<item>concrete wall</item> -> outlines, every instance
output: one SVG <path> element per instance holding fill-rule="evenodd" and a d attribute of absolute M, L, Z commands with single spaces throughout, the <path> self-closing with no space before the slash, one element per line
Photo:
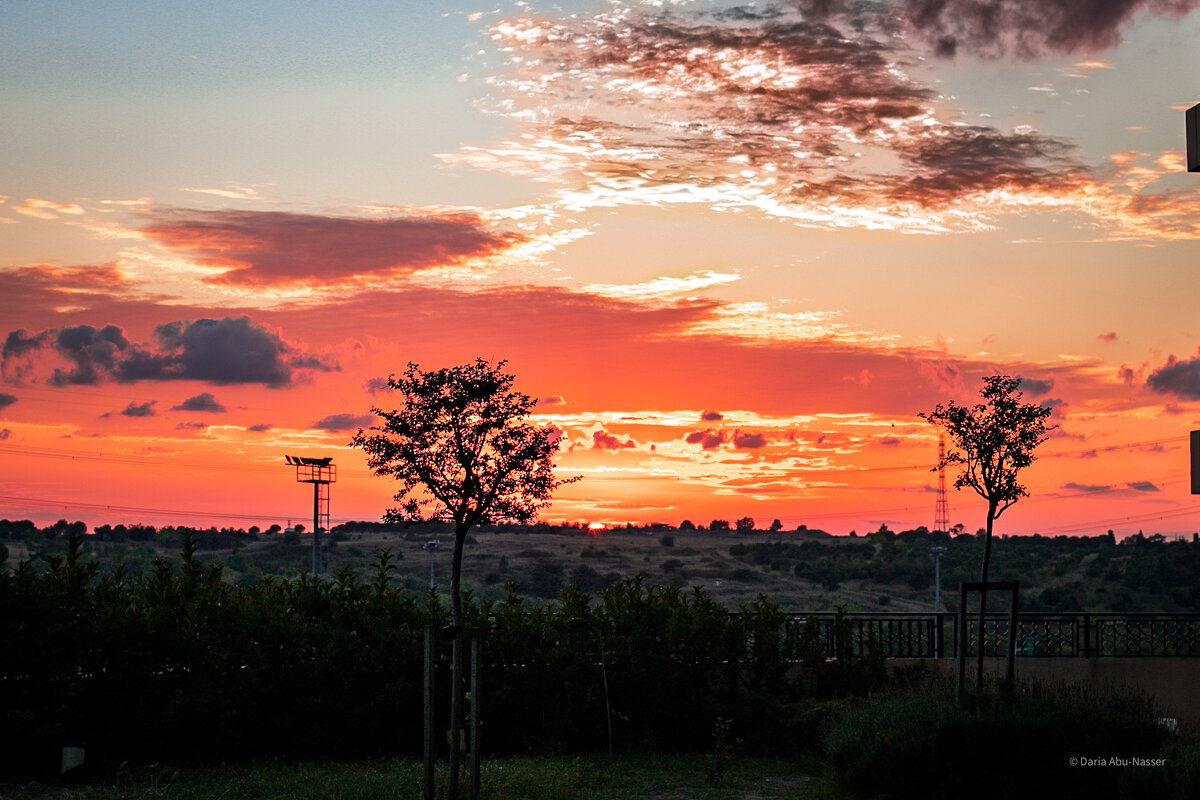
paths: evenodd
<path fill-rule="evenodd" d="M 1162 716 L 1177 718 L 1181 724 L 1200 730 L 1200 658 L 1174 657 L 1114 657 L 1092 658 L 1066 657 L 1016 657 L 1015 662 L 1016 680 L 1032 679 L 1045 683 L 1066 683 L 1087 685 L 1098 689 L 1113 686 L 1136 687 L 1154 698 L 1162 710 Z M 933 659 L 888 659 L 889 667 L 920 662 L 925 662 L 934 673 L 954 678 L 958 661 L 953 658 Z M 1002 677 L 1007 666 L 1004 658 L 986 658 L 985 673 Z M 974 676 L 975 660 L 969 659 L 967 665 L 969 675 Z"/>

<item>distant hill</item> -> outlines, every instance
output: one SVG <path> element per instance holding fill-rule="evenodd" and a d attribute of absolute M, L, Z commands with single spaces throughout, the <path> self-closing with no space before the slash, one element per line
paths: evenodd
<path fill-rule="evenodd" d="M 884 528 L 866 535 L 843 537 L 804 527 L 791 531 L 685 529 L 659 524 L 592 531 L 580 526 L 531 525 L 476 528 L 466 546 L 463 583 L 481 597 L 499 599 L 510 581 L 526 597 L 551 598 L 569 584 L 594 593 L 622 577 L 642 574 L 648 582 L 701 588 L 730 608 L 764 594 L 787 610 L 821 610 L 840 605 L 859 610 L 924 611 L 933 607 L 933 545 L 946 547 L 941 559 L 943 607 L 955 609 L 959 581 L 977 580 L 983 539 L 970 534 L 931 533 L 923 528 L 896 533 Z M 1108 532 L 1099 536 L 999 537 L 993 543 L 992 580 L 1020 580 L 1023 611 L 1200 611 L 1200 535 L 1184 541 L 1140 534 L 1118 541 Z M 328 573 L 344 569 L 366 575 L 376 554 L 386 547 L 398 557 L 396 577 L 410 590 L 422 591 L 428 586 L 430 552 L 421 546 L 438 538 L 443 546 L 432 553 L 436 581 L 447 582 L 452 534 L 449 524 L 426 523 L 408 528 L 373 522 L 351 522 L 322 535 Z M 269 530 L 194 529 L 200 559 L 223 564 L 226 581 L 253 582 L 265 575 L 291 576 L 310 567 L 310 533 L 285 533 L 276 526 Z M 176 556 L 183 527 L 102 526 L 88 535 L 85 550 L 106 569 L 120 563 L 135 569 L 150 569 L 155 558 Z M 0 520 L 0 542 L 8 568 L 61 551 L 68 532 L 84 524 L 63 522 L 41 529 L 28 522 Z"/>

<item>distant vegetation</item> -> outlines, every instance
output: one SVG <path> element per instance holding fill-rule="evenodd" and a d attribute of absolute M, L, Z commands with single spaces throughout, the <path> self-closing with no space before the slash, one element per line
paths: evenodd
<path fill-rule="evenodd" d="M 933 563 L 929 546 L 946 546 L 941 562 L 943 607 L 955 610 L 957 582 L 977 579 L 983 537 L 966 533 L 931 533 L 924 528 L 895 533 L 885 527 L 862 536 L 834 536 L 802 526 L 793 531 L 695 527 L 654 524 L 617 528 L 591 535 L 583 525 L 482 526 L 470 537 L 464 582 L 479 597 L 499 600 L 511 581 L 520 597 L 551 599 L 569 585 L 591 593 L 639 574 L 649 583 L 689 588 L 701 585 L 712 598 L 731 608 L 764 593 L 786 610 L 825 610 L 840 604 L 852 610 L 914 611 L 932 609 Z M 1007 536 L 993 552 L 992 579 L 1021 581 L 1021 606 L 1026 611 L 1200 611 L 1200 537 L 1168 540 L 1162 534 L 1139 534 L 1119 540 L 1109 532 L 1093 536 Z M 0 520 L 0 554 L 7 554 L 9 566 L 63 552 L 70 533 L 84 534 L 84 552 L 105 568 L 152 569 L 156 558 L 177 553 L 186 534 L 192 537 L 199 561 L 222 564 L 225 581 L 253 585 L 268 576 L 295 576 L 309 567 L 310 537 L 278 526 L 248 529 L 103 525 L 88 533 L 85 523 L 61 521 L 41 529 L 29 520 Z M 431 523 L 408 527 L 364 521 L 337 525 L 325 539 L 325 558 L 332 570 L 347 569 L 360 576 L 369 575 L 376 552 L 385 547 L 395 554 L 397 583 L 415 592 L 428 587 L 428 556 L 419 545 L 450 533 L 446 525 Z M 434 554 L 438 582 L 446 581 L 446 554 Z"/>

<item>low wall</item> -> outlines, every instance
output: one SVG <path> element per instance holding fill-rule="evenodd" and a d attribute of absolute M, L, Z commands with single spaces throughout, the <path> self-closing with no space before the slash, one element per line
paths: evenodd
<path fill-rule="evenodd" d="M 1069 683 L 1101 688 L 1115 686 L 1136 687 L 1152 697 L 1161 708 L 1163 716 L 1177 718 L 1180 723 L 1200 730 L 1200 657 L 1114 657 L 1092 658 L 1066 657 L 1016 657 L 1015 674 L 1018 681 L 1024 678 L 1046 683 Z M 932 659 L 912 659 L 888 658 L 889 667 L 923 662 L 936 674 L 954 677 L 958 661 L 954 658 Z M 996 657 L 984 659 L 985 673 L 1002 677 L 1006 667 L 1005 659 Z M 975 660 L 971 659 L 967 662 L 968 674 L 974 676 Z"/>

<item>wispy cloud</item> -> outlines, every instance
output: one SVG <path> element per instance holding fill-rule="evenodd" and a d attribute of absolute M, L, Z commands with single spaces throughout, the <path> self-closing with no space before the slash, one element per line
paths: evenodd
<path fill-rule="evenodd" d="M 492 146 L 470 147 L 442 158 L 554 183 L 559 204 L 569 210 L 626 205 L 704 204 L 719 210 L 750 209 L 805 225 L 937 232 L 991 227 L 1002 214 L 1037 208 L 1081 212 L 1121 236 L 1154 238 L 1191 235 L 1198 225 L 1185 212 L 1197 200 L 1113 182 L 1081 161 L 1072 143 L 1023 126 L 1011 130 L 961 123 L 959 112 L 916 76 L 924 73 L 918 53 L 898 31 L 906 27 L 945 56 L 965 47 L 982 55 L 1032 57 L 1045 52 L 1072 52 L 1110 43 L 1139 2 L 1101 3 L 1086 20 L 1071 12 L 1073 3 L 1021 1 L 1002 4 L 908 1 L 897 8 L 823 0 L 764 10 L 619 4 L 593 16 L 516 15 L 495 22 L 489 32 L 506 65 L 491 80 L 494 111 L 521 122 L 524 135 Z M 1190 0 L 1165 9 L 1181 14 L 1192 6 Z"/>

